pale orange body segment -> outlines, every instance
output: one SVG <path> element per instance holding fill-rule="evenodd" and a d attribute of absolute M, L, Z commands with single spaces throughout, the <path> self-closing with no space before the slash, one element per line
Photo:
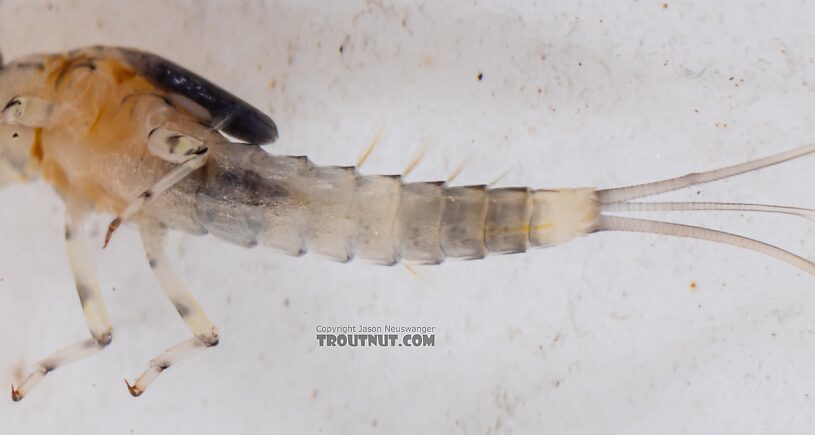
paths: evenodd
<path fill-rule="evenodd" d="M 31 148 L 32 163 L 40 169 L 43 179 L 50 183 L 63 195 L 74 195 L 91 204 L 97 212 L 118 214 L 136 197 L 175 165 L 151 154 L 147 146 L 147 137 L 155 127 L 169 125 L 198 137 L 221 138 L 181 108 L 169 106 L 167 93 L 157 87 L 115 58 L 94 61 L 92 70 L 82 64 L 87 61 L 87 55 L 75 55 L 70 57 L 54 56 L 45 60 L 46 80 L 41 91 L 43 97 L 56 102 L 52 125 L 37 131 L 38 136 Z M 189 196 L 178 192 L 176 188 L 167 192 L 145 208 L 144 213 L 157 212 L 159 220 L 172 222 L 180 216 L 171 212 L 179 202 L 190 201 Z"/>
<path fill-rule="evenodd" d="M 0 114 L 0 131 L 5 141 L 0 148 L 0 181 L 41 178 L 50 183 L 66 201 L 66 221 L 65 238 L 77 290 L 91 337 L 58 350 L 38 362 L 33 370 L 18 387 L 12 387 L 12 399 L 21 400 L 52 370 L 105 348 L 113 340 L 113 332 L 82 224 L 90 211 L 120 215 L 135 203 L 139 203 L 137 219 L 149 264 L 194 337 L 158 356 L 129 391 L 137 396 L 164 368 L 198 350 L 218 344 L 218 333 L 191 295 L 169 268 L 163 252 L 165 225 L 195 230 L 199 227 L 193 213 L 195 196 L 202 174 L 194 171 L 206 163 L 210 145 L 224 141 L 224 137 L 208 126 L 209 112 L 183 96 L 168 93 L 128 66 L 125 58 L 140 55 L 132 51 L 96 47 L 64 55 L 34 56 L 0 68 L 0 91 L 8 101 Z M 185 72 L 170 65 L 170 72 L 177 74 Z M 185 107 L 198 111 L 193 115 Z"/>

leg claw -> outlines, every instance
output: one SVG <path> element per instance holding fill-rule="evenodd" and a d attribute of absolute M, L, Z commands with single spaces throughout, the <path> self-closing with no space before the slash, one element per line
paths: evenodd
<path fill-rule="evenodd" d="M 131 385 L 125 378 L 125 382 L 127 386 L 129 393 L 134 397 L 139 397 L 143 392 L 143 390 L 139 389 L 136 385 Z"/>
<path fill-rule="evenodd" d="M 11 394 L 12 400 L 16 402 L 22 400 L 23 396 L 19 391 L 20 390 L 15 389 L 14 385 L 12 385 L 11 388 Z"/>
<path fill-rule="evenodd" d="M 105 238 L 104 242 L 103 249 L 107 247 L 113 234 L 116 230 L 121 225 L 122 221 L 121 217 L 116 217 L 109 225 Z"/>

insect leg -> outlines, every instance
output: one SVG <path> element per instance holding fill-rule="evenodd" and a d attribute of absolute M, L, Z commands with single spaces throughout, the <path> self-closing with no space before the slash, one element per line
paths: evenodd
<path fill-rule="evenodd" d="M 148 146 L 152 154 L 179 165 L 165 175 L 152 186 L 143 192 L 133 201 L 109 225 L 104 243 L 105 248 L 108 244 L 113 234 L 123 222 L 135 215 L 145 204 L 171 187 L 205 164 L 208 156 L 208 149 L 200 139 L 184 134 L 160 128 L 150 133 L 148 140 Z"/>
<path fill-rule="evenodd" d="M 160 284 L 172 303 L 195 337 L 185 341 L 165 351 L 151 361 L 148 367 L 132 385 L 126 381 L 130 393 L 135 397 L 141 395 L 150 383 L 157 378 L 160 373 L 179 361 L 205 348 L 217 345 L 219 340 L 217 329 L 210 321 L 198 303 L 179 278 L 171 269 L 164 253 L 164 244 L 166 237 L 166 228 L 161 224 L 154 222 L 146 222 L 141 225 L 140 230 L 145 251 L 149 264 Z"/>
<path fill-rule="evenodd" d="M 11 98 L 0 111 L 0 124 L 15 125 L 23 125 L 29 127 L 45 127 L 49 125 L 55 108 L 52 102 L 36 95 L 32 94 L 24 94 Z"/>
<path fill-rule="evenodd" d="M 70 265 L 74 276 L 76 288 L 92 338 L 68 346 L 57 351 L 38 362 L 34 370 L 23 382 L 18 388 L 12 387 L 12 399 L 17 402 L 30 392 L 50 371 L 90 355 L 106 347 L 112 341 L 112 329 L 99 285 L 95 276 L 93 259 L 88 250 L 86 241 L 82 231 L 82 225 L 87 214 L 87 208 L 80 206 L 69 198 L 66 209 L 66 218 L 65 237 L 69 258 Z"/>

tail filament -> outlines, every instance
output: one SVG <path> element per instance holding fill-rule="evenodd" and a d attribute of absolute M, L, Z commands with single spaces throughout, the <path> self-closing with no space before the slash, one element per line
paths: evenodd
<path fill-rule="evenodd" d="M 723 168 L 650 183 L 597 191 L 601 213 L 596 224 L 596 231 L 617 231 L 647 233 L 707 240 L 752 250 L 774 257 L 815 276 L 815 262 L 772 245 L 742 236 L 706 228 L 652 220 L 613 216 L 604 213 L 627 212 L 689 211 L 732 211 L 777 213 L 794 215 L 815 220 L 815 210 L 804 208 L 758 204 L 703 202 L 631 202 L 633 200 L 727 178 L 761 169 L 815 153 L 815 143 L 752 161 Z"/>

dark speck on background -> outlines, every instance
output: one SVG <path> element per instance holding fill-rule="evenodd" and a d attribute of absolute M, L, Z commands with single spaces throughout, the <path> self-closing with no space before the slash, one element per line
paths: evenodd
<path fill-rule="evenodd" d="M 479 71 L 477 75 L 477 79 L 478 81 L 482 81 L 483 77 L 483 73 Z"/>

